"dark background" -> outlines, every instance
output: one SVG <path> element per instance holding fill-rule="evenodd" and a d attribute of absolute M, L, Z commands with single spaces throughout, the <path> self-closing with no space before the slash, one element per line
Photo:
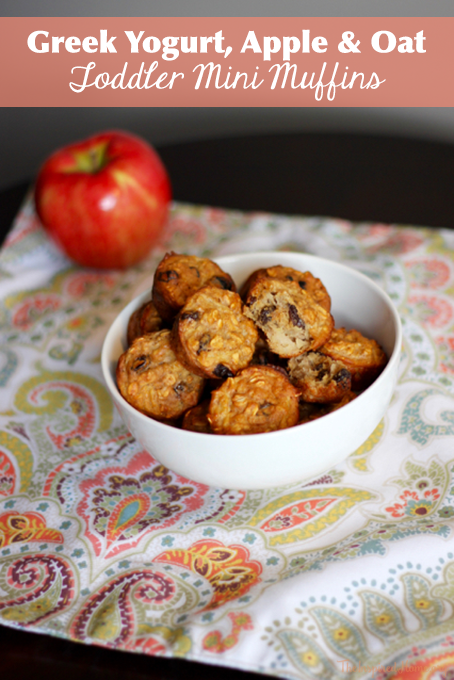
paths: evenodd
<path fill-rule="evenodd" d="M 254 135 L 159 146 L 159 152 L 170 174 L 175 200 L 250 211 L 266 211 L 290 214 L 332 216 L 353 220 L 416 225 L 434 227 L 454 227 L 453 189 L 454 183 L 454 144 L 412 138 L 342 133 L 290 133 L 284 134 Z M 5 235 L 32 180 L 30 179 L 0 192 L 0 231 Z"/>

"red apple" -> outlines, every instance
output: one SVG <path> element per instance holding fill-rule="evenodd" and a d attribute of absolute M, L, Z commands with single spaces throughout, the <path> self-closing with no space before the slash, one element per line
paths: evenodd
<path fill-rule="evenodd" d="M 150 145 L 140 138 L 121 131 L 109 131 L 60 149 L 50 156 L 39 171 L 35 187 L 35 200 L 37 212 L 43 225 L 67 255 L 81 265 L 99 268 L 125 268 L 138 262 L 146 256 L 159 237 L 165 224 L 171 198 L 171 188 L 167 173 L 158 155 Z"/>

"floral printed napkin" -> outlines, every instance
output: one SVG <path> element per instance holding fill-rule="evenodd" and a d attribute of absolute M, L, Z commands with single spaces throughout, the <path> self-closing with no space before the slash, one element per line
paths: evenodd
<path fill-rule="evenodd" d="M 146 262 L 125 272 L 89 270 L 75 267 L 48 242 L 29 200 L 23 207 L 0 254 L 0 623 L 111 648 L 190 659 L 296 679 L 394 678 L 446 680 L 454 669 L 454 272 L 454 231 L 353 223 L 338 220 L 243 213 L 175 204 L 165 238 Z M 301 250 L 344 262 L 373 278 L 391 296 L 403 319 L 404 344 L 399 383 L 389 410 L 370 438 L 343 463 L 310 482 L 267 490 L 242 492 L 208 487 L 183 478 L 164 468 L 138 445 L 123 426 L 103 383 L 99 360 L 104 335 L 118 312 L 130 299 L 151 286 L 153 268 L 168 249 L 208 256 L 255 250 Z"/>

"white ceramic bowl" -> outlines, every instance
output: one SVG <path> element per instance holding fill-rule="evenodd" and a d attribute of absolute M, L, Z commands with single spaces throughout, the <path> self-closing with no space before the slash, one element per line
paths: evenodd
<path fill-rule="evenodd" d="M 365 276 L 346 266 L 310 255 L 286 252 L 260 252 L 220 257 L 215 261 L 231 275 L 239 288 L 251 272 L 259 268 L 280 264 L 311 273 L 322 280 L 332 299 L 332 312 L 337 327 L 355 328 L 380 343 L 389 358 L 388 365 L 372 385 L 354 400 L 338 410 L 314 421 L 276 432 L 234 436 L 205 434 L 182 430 L 157 422 L 134 409 L 121 395 L 116 387 L 115 372 L 118 358 L 126 348 L 126 333 L 128 321 L 133 311 L 149 298 L 149 292 L 139 296 L 122 310 L 107 333 L 102 350 L 102 368 L 105 382 L 126 425 L 142 446 L 167 468 L 189 479 L 213 486 L 235 489 L 253 489 L 273 487 L 311 479 L 342 461 L 365 441 L 383 417 L 395 388 L 402 337 L 400 319 L 389 297 L 373 282 Z"/>

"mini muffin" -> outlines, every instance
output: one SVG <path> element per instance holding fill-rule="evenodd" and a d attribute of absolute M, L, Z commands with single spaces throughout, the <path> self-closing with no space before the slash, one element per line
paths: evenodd
<path fill-rule="evenodd" d="M 366 338 L 358 331 L 353 329 L 348 331 L 344 327 L 333 330 L 330 338 L 319 351 L 337 361 L 342 362 L 352 375 L 352 390 L 363 390 L 372 383 L 381 372 L 387 363 L 387 357 L 383 350 L 375 340 Z"/>
<path fill-rule="evenodd" d="M 252 285 L 261 277 L 266 276 L 279 279 L 283 281 L 294 281 L 313 298 L 321 306 L 328 312 L 330 312 L 331 306 L 331 299 L 326 289 L 321 280 L 313 276 L 311 272 L 301 272 L 290 267 L 285 267 L 281 265 L 271 267 L 257 270 L 250 276 L 242 287 L 240 293 L 244 301 L 246 298 Z"/>
<path fill-rule="evenodd" d="M 285 358 L 290 358 L 311 350 L 315 350 L 322 346 L 329 338 L 334 324 L 331 314 L 314 300 L 312 296 L 299 286 L 297 282 L 264 276 L 258 278 L 250 287 L 245 302 L 244 312 L 247 317 L 253 320 L 266 336 L 271 351 Z"/>
<path fill-rule="evenodd" d="M 157 267 L 152 288 L 152 298 L 157 310 L 164 320 L 171 321 L 185 304 L 188 298 L 199 289 L 209 284 L 222 289 L 236 291 L 235 285 L 230 275 L 225 272 L 215 263 L 209 259 L 188 255 L 182 255 L 172 252 L 165 255 Z"/>
<path fill-rule="evenodd" d="M 133 340 L 147 333 L 155 332 L 162 329 L 164 325 L 163 319 L 159 315 L 153 302 L 150 300 L 144 304 L 131 315 L 128 325 L 127 334 L 127 339 L 128 345 L 132 344 Z"/>
<path fill-rule="evenodd" d="M 289 360 L 288 365 L 289 376 L 292 383 L 299 388 L 302 399 L 306 402 L 328 403 L 339 402 L 351 387 L 351 374 L 342 363 L 318 352 L 312 351 Z"/>
<path fill-rule="evenodd" d="M 172 332 L 173 347 L 177 357 L 188 369 L 197 374 L 209 378 L 224 378 L 233 376 L 251 362 L 258 336 L 257 330 L 252 322 L 243 315 L 241 298 L 235 292 L 207 286 L 192 295 L 176 318 Z"/>
<path fill-rule="evenodd" d="M 170 343 L 170 331 L 166 329 L 139 337 L 132 344 L 119 358 L 116 375 L 118 388 L 123 397 L 134 407 L 153 418 L 164 421 L 177 419 L 187 410 L 197 404 L 202 394 L 205 381 L 201 377 L 190 372 L 176 359 Z"/>
<path fill-rule="evenodd" d="M 298 403 L 298 391 L 290 382 L 283 372 L 270 366 L 264 366 L 252 365 L 242 371 L 236 376 L 225 381 L 220 388 L 212 393 L 208 415 L 208 420 L 214 433 L 237 435 L 269 432 L 294 426 L 298 421 L 299 414 Z"/>
<path fill-rule="evenodd" d="M 207 417 L 210 400 L 206 399 L 196 406 L 188 410 L 184 415 L 182 426 L 183 429 L 196 432 L 207 433 L 211 433 L 212 431 Z"/>

